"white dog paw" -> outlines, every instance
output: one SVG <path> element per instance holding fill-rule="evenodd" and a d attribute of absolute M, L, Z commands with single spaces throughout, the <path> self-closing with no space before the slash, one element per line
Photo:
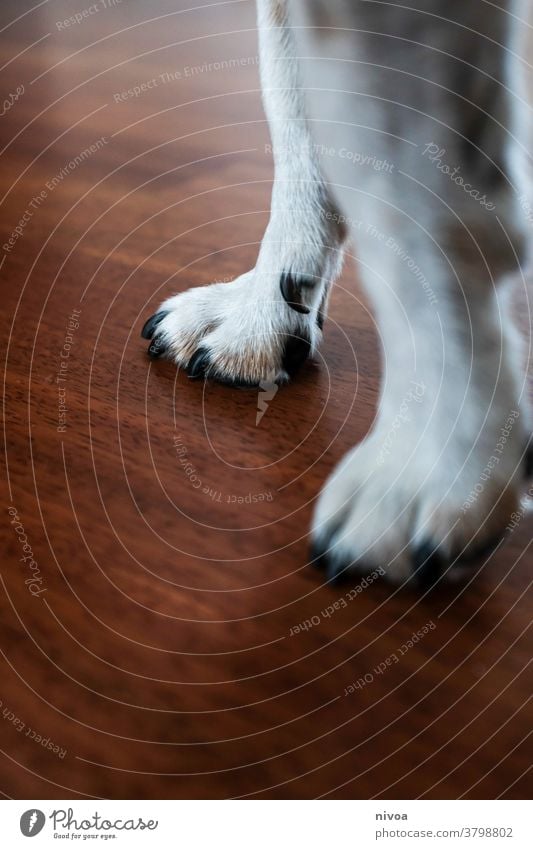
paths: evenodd
<path fill-rule="evenodd" d="M 284 274 L 265 284 L 265 277 L 252 270 L 230 283 L 217 283 L 203 287 L 191 289 L 166 300 L 143 327 L 142 337 L 152 340 L 147 352 L 151 358 L 166 357 L 185 369 L 191 378 L 203 377 L 238 386 L 257 386 L 263 379 L 278 383 L 286 382 L 306 358 L 314 351 L 320 339 L 323 316 L 320 308 L 306 302 L 306 295 L 313 292 L 315 284 L 289 274 Z"/>
<path fill-rule="evenodd" d="M 527 436 L 517 413 L 504 440 L 498 432 L 482 435 L 478 442 L 451 437 L 449 441 L 432 439 L 429 428 L 416 439 L 400 434 L 392 452 L 382 453 L 387 431 L 378 425 L 365 442 L 348 453 L 334 471 L 321 492 L 313 521 L 313 565 L 325 569 L 329 581 L 335 581 L 350 573 L 378 570 L 395 584 L 408 583 L 427 589 L 445 576 L 449 580 L 465 577 L 470 563 L 499 543 L 511 514 L 517 507 L 528 470 Z"/>

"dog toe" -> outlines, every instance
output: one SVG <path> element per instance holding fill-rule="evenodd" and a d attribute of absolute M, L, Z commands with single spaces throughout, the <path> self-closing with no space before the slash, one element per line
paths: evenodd
<path fill-rule="evenodd" d="M 147 350 L 148 356 L 152 359 L 157 359 L 164 355 L 167 349 L 167 345 L 163 341 L 161 337 L 155 337 L 152 341 L 150 345 Z"/>
<path fill-rule="evenodd" d="M 210 365 L 210 357 L 209 352 L 206 348 L 200 347 L 193 355 L 190 360 L 187 367 L 187 372 L 190 379 L 198 379 L 205 377 Z"/>
<path fill-rule="evenodd" d="M 168 310 L 160 310 L 151 316 L 145 323 L 143 327 L 141 332 L 141 336 L 145 339 L 151 340 L 157 327 L 164 318 L 168 314 Z"/>
<path fill-rule="evenodd" d="M 418 546 L 413 554 L 412 563 L 413 574 L 417 585 L 420 590 L 425 591 L 436 585 L 444 573 L 446 565 L 445 561 L 434 544 L 428 540 Z"/>

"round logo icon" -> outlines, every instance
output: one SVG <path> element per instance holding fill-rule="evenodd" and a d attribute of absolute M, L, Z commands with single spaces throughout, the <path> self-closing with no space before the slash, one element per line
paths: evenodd
<path fill-rule="evenodd" d="M 27 837 L 33 837 L 40 833 L 45 824 L 46 818 L 43 812 L 37 809 L 30 809 L 23 813 L 20 819 L 20 828 L 23 835 Z"/>

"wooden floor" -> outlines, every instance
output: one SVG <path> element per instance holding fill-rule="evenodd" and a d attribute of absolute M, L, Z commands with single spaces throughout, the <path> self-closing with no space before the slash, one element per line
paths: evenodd
<path fill-rule="evenodd" d="M 148 361 L 139 329 L 164 296 L 217 279 L 226 281 L 253 266 L 267 217 L 272 174 L 268 133 L 259 99 L 253 0 L 200 5 L 199 0 L 109 1 L 68 26 L 64 22 L 82 2 L 3 2 L 0 10 L 2 91 L 13 95 L 1 119 L 0 186 L 3 204 L 1 267 L 7 485 L 4 493 L 1 641 L 1 792 L 16 798 L 112 797 L 117 798 L 245 797 L 520 798 L 531 794 L 530 621 L 531 523 L 521 522 L 504 548 L 482 566 L 473 586 L 423 597 L 373 584 L 339 610 L 326 610 L 350 589 L 328 586 L 308 564 L 308 528 L 316 493 L 334 465 L 371 427 L 379 383 L 379 359 L 374 325 L 358 289 L 352 261 L 334 293 L 320 357 L 273 397 L 257 426 L 258 394 L 190 381 L 168 363 Z M 402 647 L 417 630 L 428 632 L 401 655 Z"/>

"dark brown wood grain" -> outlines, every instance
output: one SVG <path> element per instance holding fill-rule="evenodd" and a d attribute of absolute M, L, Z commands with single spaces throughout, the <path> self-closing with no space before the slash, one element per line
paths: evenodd
<path fill-rule="evenodd" d="M 482 563 L 473 585 L 421 596 L 375 584 L 328 618 L 320 613 L 350 588 L 329 587 L 309 565 L 308 530 L 314 499 L 332 467 L 372 426 L 381 367 L 373 321 L 357 284 L 353 259 L 334 291 L 320 355 L 274 397 L 257 427 L 257 393 L 189 381 L 169 363 L 148 361 L 139 329 L 164 296 L 215 280 L 228 280 L 253 266 L 268 213 L 272 174 L 268 134 L 260 99 L 252 1 L 205 7 L 184 0 L 120 3 L 65 29 L 56 25 L 74 12 L 67 1 L 49 3 L 9 25 L 32 4 L 4 1 L 0 10 L 2 90 L 7 96 L 23 84 L 24 93 L 1 118 L 2 245 L 38 193 L 47 192 L 1 266 L 6 451 L 2 525 L 0 791 L 19 798 L 107 797 L 124 798 L 252 797 L 521 798 L 531 793 L 530 621 L 531 525 L 524 519 L 497 554 Z M 402 660 L 348 696 L 344 689 L 383 662 L 428 622 L 436 625 Z M 58 432 L 58 376 L 69 316 L 80 310 L 67 362 L 65 431 Z M 32 597 L 10 507 L 22 523 L 42 580 Z M 105 140 L 50 191 L 45 185 L 99 138 Z M 159 84 L 122 100 L 115 95 L 159 77 Z M 291 637 L 291 628 L 318 615 L 321 623 Z M 43 747 L 28 728 L 59 747 L 59 754 Z M 239 64 L 208 67 L 238 57 Z"/>

